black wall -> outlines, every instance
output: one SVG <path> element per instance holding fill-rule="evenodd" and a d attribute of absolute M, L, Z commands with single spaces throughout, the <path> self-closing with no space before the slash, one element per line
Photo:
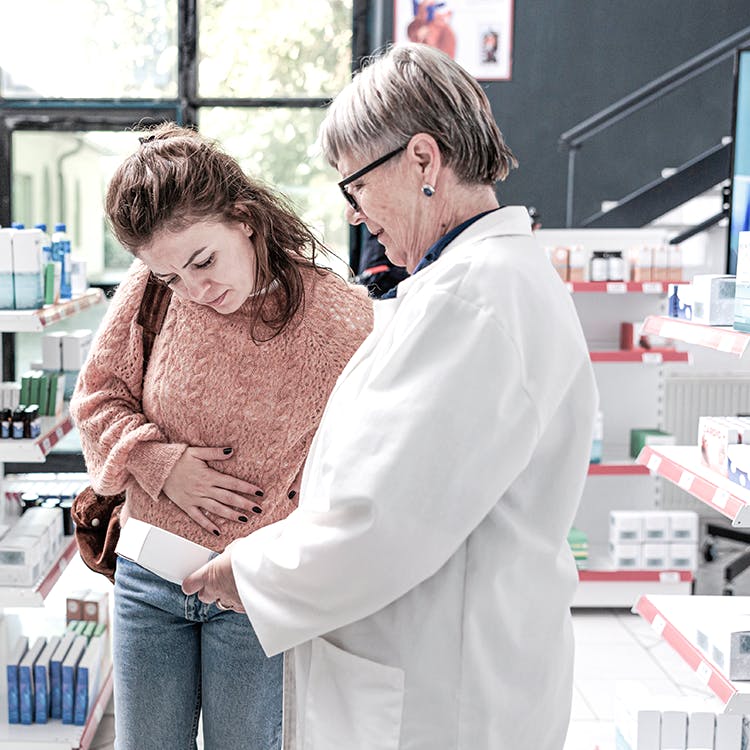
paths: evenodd
<path fill-rule="evenodd" d="M 557 146 L 560 134 L 642 86 L 750 25 L 750 0 L 515 0 L 512 81 L 484 83 L 498 123 L 521 165 L 498 190 L 503 203 L 536 205 L 547 228 L 564 226 L 567 154 Z M 616 200 L 658 177 L 663 167 L 676 167 L 699 155 L 731 133 L 732 87 L 732 64 L 729 60 L 585 143 L 577 158 L 574 223 L 598 211 L 602 200 Z M 373 43 L 392 40 L 392 4 L 382 5 L 383 30 L 372 35 Z"/>

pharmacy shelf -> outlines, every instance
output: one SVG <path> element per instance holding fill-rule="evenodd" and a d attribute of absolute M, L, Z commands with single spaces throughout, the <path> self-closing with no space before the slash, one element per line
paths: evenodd
<path fill-rule="evenodd" d="M 70 561 L 77 552 L 77 546 L 74 537 L 65 537 L 57 556 L 52 565 L 36 584 L 28 587 L 4 586 L 0 585 L 0 608 L 13 607 L 33 607 L 42 606 L 46 598 L 60 577 Z"/>
<path fill-rule="evenodd" d="M 668 643 L 695 673 L 698 681 L 709 688 L 724 704 L 725 712 L 744 714 L 750 712 L 750 681 L 732 681 L 698 647 L 695 638 L 696 624 L 708 616 L 721 618 L 724 611 L 728 620 L 732 614 L 746 614 L 749 597 L 686 596 L 663 596 L 646 594 L 639 597 L 632 610 L 651 624 L 654 631 Z"/>
<path fill-rule="evenodd" d="M 607 462 L 603 463 L 589 463 L 588 475 L 607 475 L 616 476 L 639 475 L 647 475 L 650 473 L 648 468 L 639 464 L 631 462 Z"/>
<path fill-rule="evenodd" d="M 597 293 L 620 294 L 634 293 L 643 294 L 665 294 L 667 293 L 670 282 L 634 282 L 613 281 L 609 282 L 566 282 L 566 286 L 571 293 Z"/>
<path fill-rule="evenodd" d="M 79 726 L 63 724 L 58 720 L 50 719 L 47 724 L 9 725 L 5 717 L 0 724 L 0 750 L 89 750 L 112 694 L 112 674 L 110 666 L 96 701 L 91 708 L 85 726 Z"/>
<path fill-rule="evenodd" d="M 87 308 L 100 303 L 105 299 L 102 289 L 93 288 L 86 291 L 83 295 L 52 305 L 47 305 L 40 309 L 32 310 L 0 310 L 0 332 L 11 332 L 22 333 L 43 331 L 45 327 L 71 316 Z"/>
<path fill-rule="evenodd" d="M 662 594 L 681 594 L 688 595 L 692 592 L 693 572 L 688 570 L 663 570 L 659 569 L 631 570 L 616 570 L 605 556 L 593 554 L 589 558 L 586 568 L 578 571 L 579 582 L 572 606 L 581 608 L 624 607 L 630 608 L 640 595 L 645 593 Z"/>
<path fill-rule="evenodd" d="M 43 463 L 47 454 L 73 427 L 72 419 L 67 413 L 59 417 L 40 417 L 41 427 L 40 436 L 33 439 L 3 439 L 0 443 L 0 462 Z"/>
<path fill-rule="evenodd" d="M 670 348 L 658 348 L 653 349 L 607 350 L 590 351 L 591 362 L 629 362 L 658 365 L 664 362 L 681 362 L 686 363 L 690 362 L 690 353 Z"/>
<path fill-rule="evenodd" d="M 728 478 L 703 465 L 699 448 L 695 446 L 644 446 L 637 459 L 638 463 L 644 465 L 653 473 L 665 478 L 731 520 L 734 527 L 750 528 L 750 491 L 733 482 Z"/>
<path fill-rule="evenodd" d="M 750 334 L 737 331 L 728 326 L 711 326 L 703 325 L 684 320 L 663 316 L 649 316 L 644 320 L 643 333 L 656 335 L 667 338 L 701 346 L 743 357 L 750 342 Z"/>

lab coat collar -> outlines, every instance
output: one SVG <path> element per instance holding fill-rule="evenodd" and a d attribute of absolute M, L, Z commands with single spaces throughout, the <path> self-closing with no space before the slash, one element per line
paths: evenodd
<path fill-rule="evenodd" d="M 416 280 L 429 270 L 432 265 L 437 265 L 444 256 L 457 246 L 482 238 L 493 236 L 515 236 L 519 235 L 532 236 L 531 221 L 527 209 L 523 206 L 506 206 L 487 214 L 473 223 L 446 246 L 437 260 L 414 275 L 398 283 L 396 299 L 403 297 Z M 394 300 L 382 300 L 376 306 L 376 310 L 384 303 L 392 302 Z"/>

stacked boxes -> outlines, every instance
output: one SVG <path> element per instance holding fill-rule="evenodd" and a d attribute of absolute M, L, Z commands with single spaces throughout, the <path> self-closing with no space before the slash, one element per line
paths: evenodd
<path fill-rule="evenodd" d="M 692 511 L 653 511 L 615 510 L 610 512 L 609 541 L 610 558 L 617 569 L 663 569 L 696 570 L 698 558 L 698 515 Z"/>
<path fill-rule="evenodd" d="M 711 469 L 744 487 L 750 487 L 750 418 L 742 417 L 700 417 L 698 429 L 698 445 L 703 463 Z"/>
<path fill-rule="evenodd" d="M 0 539 L 0 585 L 17 586 L 31 586 L 38 580 L 43 570 L 50 565 L 58 553 L 63 537 L 62 509 L 58 508 L 48 508 L 37 507 L 28 509 L 13 527 Z"/>
<path fill-rule="evenodd" d="M 574 557 L 578 569 L 585 569 L 588 564 L 588 541 L 587 534 L 581 530 L 573 527 L 568 534 L 568 542 Z"/>

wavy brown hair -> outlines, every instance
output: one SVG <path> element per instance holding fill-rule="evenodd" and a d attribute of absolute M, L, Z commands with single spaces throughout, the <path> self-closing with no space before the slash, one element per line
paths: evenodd
<path fill-rule="evenodd" d="M 311 268 L 322 274 L 326 272 L 316 264 L 316 253 L 324 248 L 283 197 L 261 182 L 246 175 L 237 161 L 222 151 L 216 143 L 200 135 L 194 130 L 168 123 L 147 131 L 140 139 L 140 148 L 119 166 L 109 184 L 105 204 L 107 218 L 117 239 L 135 256 L 160 233 L 181 231 L 197 221 L 207 220 L 245 223 L 253 228 L 256 254 L 256 273 L 251 334 L 255 342 L 267 341 L 279 334 L 303 307 L 305 294 L 301 268 Z"/>

